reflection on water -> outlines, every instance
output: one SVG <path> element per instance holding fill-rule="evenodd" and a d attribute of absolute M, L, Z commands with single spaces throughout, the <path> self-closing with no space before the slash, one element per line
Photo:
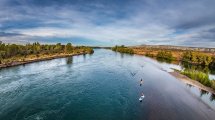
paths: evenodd
<path fill-rule="evenodd" d="M 73 56 L 66 58 L 67 65 L 68 64 L 72 64 L 73 62 Z"/>
<path fill-rule="evenodd" d="M 190 84 L 186 84 L 189 88 L 194 87 Z"/>
<path fill-rule="evenodd" d="M 215 95 L 213 94 L 211 94 L 210 99 L 211 101 L 215 101 Z"/>
<path fill-rule="evenodd" d="M 215 109 L 215 95 L 204 90 L 200 89 L 197 88 L 189 84 L 186 84 L 186 85 L 192 93 L 193 93 L 201 98 L 202 100 L 213 108 Z"/>
<path fill-rule="evenodd" d="M 202 95 L 210 93 L 204 90 L 200 89 L 200 95 L 202 98 Z"/>

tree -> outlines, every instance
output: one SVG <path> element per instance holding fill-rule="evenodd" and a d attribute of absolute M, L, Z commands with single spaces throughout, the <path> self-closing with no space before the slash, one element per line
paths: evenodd
<path fill-rule="evenodd" d="M 73 52 L 73 48 L 71 43 L 68 43 L 65 48 L 66 50 L 65 49 L 66 53 L 72 53 Z"/>
<path fill-rule="evenodd" d="M 188 51 L 184 52 L 182 56 L 182 60 L 185 62 L 190 62 L 190 61 L 192 57 L 192 52 L 191 51 Z"/>
<path fill-rule="evenodd" d="M 7 50 L 7 55 L 10 57 L 16 55 L 19 51 L 18 46 L 15 44 L 11 44 L 13 45 L 8 45 Z"/>
<path fill-rule="evenodd" d="M 36 42 L 32 44 L 29 44 L 31 43 L 25 45 L 7 44 L 7 45 L 3 43 L 1 44 L 0 45 L 0 63 L 2 63 L 2 62 L 10 64 L 10 62 L 15 61 L 19 61 L 20 59 L 27 58 L 28 56 L 28 55 L 32 55 L 38 57 L 39 57 L 45 54 L 47 55 L 47 54 L 64 53 L 73 53 L 73 51 L 79 52 L 82 53 L 93 53 L 93 49 L 89 47 L 82 46 L 75 48 L 77 47 L 73 47 L 71 43 L 69 43 L 65 46 L 66 45 L 61 45 L 61 43 L 57 43 L 56 45 L 41 45 L 40 43 Z M 29 57 L 33 57 L 31 56 L 29 56 Z"/>
<path fill-rule="evenodd" d="M 160 51 L 157 53 L 157 57 L 158 59 L 169 60 L 171 61 L 175 59 L 174 58 L 171 52 L 169 51 Z"/>
<path fill-rule="evenodd" d="M 114 51 L 115 51 L 123 53 L 134 54 L 134 53 L 133 49 L 126 47 L 123 45 L 119 46 L 116 46 L 111 49 Z"/>
<path fill-rule="evenodd" d="M 212 61 L 209 65 L 211 69 L 212 68 L 215 69 L 215 57 L 212 57 Z M 214 83 L 214 85 L 215 85 L 215 84 Z"/>
<path fill-rule="evenodd" d="M 57 52 L 61 52 L 62 48 L 62 47 L 61 43 L 57 43 L 54 49 L 56 53 Z"/>
<path fill-rule="evenodd" d="M 204 56 L 204 60 L 203 63 L 206 67 L 207 66 L 213 61 L 211 56 Z"/>
<path fill-rule="evenodd" d="M 196 53 L 191 53 L 191 61 L 195 63 L 197 63 L 198 62 L 197 55 Z"/>

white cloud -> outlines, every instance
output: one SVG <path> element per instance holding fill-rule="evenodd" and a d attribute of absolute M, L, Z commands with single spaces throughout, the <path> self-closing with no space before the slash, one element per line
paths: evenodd
<path fill-rule="evenodd" d="M 56 4 L 48 6 L 24 5 L 13 7 L 9 7 L 5 5 L 0 5 L 0 28 L 4 28 L 2 32 L 17 33 L 24 35 L 18 39 L 24 39 L 45 38 L 50 38 L 54 37 L 61 38 L 71 38 L 76 37 L 99 41 L 100 42 L 108 42 L 111 44 L 121 43 L 122 44 L 169 44 L 178 45 L 191 44 L 197 46 L 201 43 L 210 44 L 210 45 L 215 46 L 214 41 L 204 38 L 207 35 L 214 36 L 210 33 L 202 32 L 214 28 L 215 28 L 215 24 L 213 20 L 215 17 L 213 14 L 215 11 L 214 7 L 212 7 L 214 2 L 209 1 L 205 2 L 200 1 L 188 1 L 184 4 L 185 1 L 176 1 L 163 3 L 161 2 L 147 0 L 142 3 L 140 2 L 133 2 L 124 7 L 118 6 L 113 6 L 99 3 L 92 3 L 82 7 L 81 5 L 65 4 L 60 6 Z M 12 27 L 5 28 L 4 27 L 7 21 L 11 21 Z M 8 37 L 4 37 L 4 41 L 14 39 L 16 38 Z M 15 23 L 19 20 L 19 24 L 24 24 L 17 27 Z M 28 23 L 31 25 L 36 25 L 32 27 L 28 27 Z M 178 30 L 182 30 L 182 33 L 177 33 Z M 211 42 L 207 43 L 205 41 Z"/>

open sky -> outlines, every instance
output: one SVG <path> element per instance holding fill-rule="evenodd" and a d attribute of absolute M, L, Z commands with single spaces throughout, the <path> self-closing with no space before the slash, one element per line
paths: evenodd
<path fill-rule="evenodd" d="M 12 43 L 24 43 L 38 41 L 44 43 L 55 43 L 59 42 L 64 43 L 71 42 L 75 44 L 109 46 L 117 44 L 131 45 L 152 44 L 158 45 L 162 44 L 169 45 L 195 46 L 202 47 L 215 47 L 215 0 L 0 0 L 0 40 L 4 42 Z"/>

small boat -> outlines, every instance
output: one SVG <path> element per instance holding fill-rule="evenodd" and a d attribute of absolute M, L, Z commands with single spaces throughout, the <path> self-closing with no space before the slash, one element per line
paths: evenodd
<path fill-rule="evenodd" d="M 140 102 L 142 102 L 142 100 L 143 100 L 145 96 L 143 94 L 139 99 Z"/>

